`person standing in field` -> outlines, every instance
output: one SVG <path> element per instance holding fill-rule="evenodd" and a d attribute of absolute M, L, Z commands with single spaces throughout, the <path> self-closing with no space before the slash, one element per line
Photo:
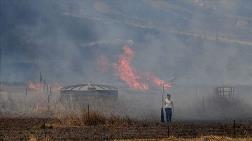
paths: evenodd
<path fill-rule="evenodd" d="M 172 99 L 171 101 L 171 96 L 172 95 L 168 94 L 167 95 L 163 102 L 164 102 L 164 106 L 166 118 L 166 122 L 169 123 L 171 123 L 172 115 L 173 110 L 174 112 L 174 107 Z"/>

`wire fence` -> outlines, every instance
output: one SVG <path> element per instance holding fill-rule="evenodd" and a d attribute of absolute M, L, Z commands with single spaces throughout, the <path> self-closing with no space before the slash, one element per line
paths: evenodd
<path fill-rule="evenodd" d="M 167 138 L 171 136 L 181 138 L 194 138 L 211 135 L 216 136 L 226 136 L 234 138 L 250 138 L 252 135 L 252 123 L 242 123 L 235 121 L 231 123 L 195 123 L 173 123 L 169 125 L 163 124 L 139 126 L 123 126 L 119 127 L 111 126 L 105 126 L 101 125 L 97 126 L 90 126 L 68 127 L 47 127 L 45 126 L 37 128 L 27 129 L 20 129 L 16 128 L 10 129 L 0 129 L 0 140 L 29 140 L 33 134 L 38 140 L 42 140 L 46 138 L 50 140 L 102 140 L 125 139 L 150 139 Z"/>

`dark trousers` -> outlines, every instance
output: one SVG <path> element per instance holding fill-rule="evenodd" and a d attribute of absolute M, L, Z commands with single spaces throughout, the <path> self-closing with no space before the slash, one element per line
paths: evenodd
<path fill-rule="evenodd" d="M 169 124 L 171 122 L 172 114 L 172 109 L 170 108 L 165 108 L 166 118 L 166 120 Z"/>

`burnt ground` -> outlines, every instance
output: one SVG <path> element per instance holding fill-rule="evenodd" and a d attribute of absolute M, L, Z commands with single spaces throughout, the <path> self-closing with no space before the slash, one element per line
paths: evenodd
<path fill-rule="evenodd" d="M 252 122 L 239 122 L 237 120 L 235 125 L 231 122 L 210 122 L 182 121 L 178 121 L 173 123 L 169 126 L 162 124 L 153 122 L 149 122 L 133 123 L 131 125 L 115 126 L 104 125 L 90 126 L 64 126 L 64 123 L 58 119 L 44 118 L 0 118 L 0 140 L 28 140 L 32 138 L 36 138 L 38 140 L 42 140 L 46 138 L 52 140 L 94 140 L 117 139 L 148 138 L 165 138 L 169 136 L 172 136 L 184 138 L 191 138 L 203 136 L 208 135 L 217 135 L 235 137 L 247 137 L 252 135 Z"/>

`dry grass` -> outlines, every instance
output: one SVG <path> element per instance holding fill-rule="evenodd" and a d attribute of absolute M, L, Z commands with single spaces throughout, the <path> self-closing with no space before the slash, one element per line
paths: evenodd
<path fill-rule="evenodd" d="M 71 113 L 72 114 L 68 114 L 67 116 L 60 118 L 60 122 L 61 120 L 60 124 L 64 126 L 81 126 L 82 124 L 80 118 L 77 114 Z"/>
<path fill-rule="evenodd" d="M 93 111 L 89 111 L 83 110 L 82 109 L 81 114 L 71 113 L 59 118 L 58 119 L 62 122 L 60 122 L 62 126 L 95 126 L 99 125 L 114 126 L 129 126 L 133 125 L 137 123 L 137 121 L 133 120 L 128 117 L 121 117 L 112 115 L 109 117 L 107 117 L 101 113 Z"/>
<path fill-rule="evenodd" d="M 109 126 L 115 126 L 119 127 L 120 126 L 125 126 L 123 127 L 127 126 L 130 126 L 136 124 L 136 121 L 133 120 L 128 117 L 122 117 L 111 115 L 107 120 L 106 124 Z"/>
<path fill-rule="evenodd" d="M 72 113 L 60 119 L 61 122 L 60 122 L 59 126 L 68 126 L 66 127 L 75 126 L 94 126 L 101 125 L 105 126 L 110 129 L 112 129 L 115 127 L 127 127 L 125 128 L 137 125 L 136 126 L 140 125 L 141 126 L 152 126 L 150 125 L 154 123 L 144 123 L 144 125 L 141 121 L 133 120 L 128 117 L 122 117 L 111 115 L 110 117 L 106 117 L 106 116 L 98 112 L 92 111 L 86 111 L 84 110 L 79 114 Z M 183 136 L 179 136 L 177 137 L 173 137 L 161 139 L 128 139 L 128 141 L 153 141 L 157 140 L 164 141 L 252 141 L 252 138 L 232 138 L 224 136 L 205 136 L 197 138 L 177 138 Z M 160 125 L 155 125 L 158 126 Z"/>
<path fill-rule="evenodd" d="M 27 141 L 39 141 L 39 139 L 35 136 L 34 135 L 30 135 L 29 140 Z M 51 141 L 53 140 L 48 137 L 46 137 L 41 140 L 40 141 Z"/>
<path fill-rule="evenodd" d="M 84 125 L 90 126 L 91 125 L 95 125 L 93 126 L 100 125 L 104 125 L 106 122 L 106 117 L 102 114 L 97 112 L 91 111 L 87 111 L 83 110 L 81 116 L 81 121 L 83 124 Z"/>
<path fill-rule="evenodd" d="M 89 126 L 104 125 L 106 122 L 106 117 L 102 114 L 97 112 L 91 111 L 87 111 L 83 110 L 82 109 L 81 114 L 71 113 L 65 116 L 58 119 L 62 122 L 60 122 L 62 126 Z"/>
<path fill-rule="evenodd" d="M 37 138 L 33 135 L 30 136 L 28 141 L 37 141 Z"/>
<path fill-rule="evenodd" d="M 196 138 L 186 139 L 173 137 L 161 139 L 127 139 L 113 140 L 116 141 L 252 141 L 252 138 L 232 138 L 221 136 L 203 136 L 205 137 Z M 38 139 L 33 135 L 31 135 L 29 139 L 29 141 L 37 141 L 40 139 Z M 43 141 L 54 141 L 48 137 L 47 137 L 43 139 L 41 140 Z"/>

